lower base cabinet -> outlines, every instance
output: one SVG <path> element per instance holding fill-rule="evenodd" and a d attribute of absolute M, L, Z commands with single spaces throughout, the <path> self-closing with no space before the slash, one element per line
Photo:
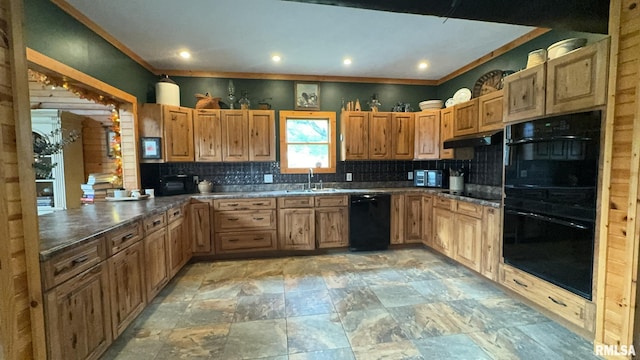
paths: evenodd
<path fill-rule="evenodd" d="M 192 251 L 194 255 L 209 255 L 213 254 L 212 233 L 212 226 L 210 205 L 210 201 L 195 201 L 193 199 L 189 206 L 190 234 L 192 245 Z"/>
<path fill-rule="evenodd" d="M 114 338 L 120 335 L 126 328 L 142 311 L 146 305 L 144 285 L 144 270 L 143 266 L 144 262 L 143 246 L 142 242 L 138 242 L 114 255 L 107 260 L 109 269 L 111 313 L 112 327 Z"/>
<path fill-rule="evenodd" d="M 46 331 L 48 347 L 48 358 L 56 360 L 77 359 L 97 359 L 105 351 L 112 341 L 112 335 L 109 296 L 104 292 L 108 287 L 108 274 L 105 263 L 103 262 L 51 290 L 45 294 Z"/>
<path fill-rule="evenodd" d="M 315 231 L 314 208 L 298 208 L 296 209 L 283 209 L 279 210 L 279 222 L 278 231 L 280 244 L 278 249 L 287 250 L 313 250 L 315 247 Z"/>
<path fill-rule="evenodd" d="M 453 246 L 455 223 L 454 218 L 456 214 L 451 211 L 443 208 L 433 207 L 433 243 L 432 245 L 434 249 L 449 257 L 453 257 Z"/>
<path fill-rule="evenodd" d="M 147 299 L 151 301 L 168 282 L 170 277 L 168 263 L 169 265 L 167 233 L 166 229 L 163 227 L 148 235 L 143 239 L 145 258 L 146 290 Z"/>
<path fill-rule="evenodd" d="M 316 232 L 315 236 L 318 248 L 327 248 L 346 247 L 349 243 L 348 236 L 349 232 L 348 215 L 348 207 L 340 207 L 336 208 L 328 207 L 326 208 L 315 208 L 315 228 Z"/>
<path fill-rule="evenodd" d="M 481 231 L 482 223 L 480 219 L 465 215 L 457 214 L 455 216 L 454 243 L 454 259 L 464 265 L 478 272 L 480 271 L 481 265 Z"/>
<path fill-rule="evenodd" d="M 191 253 L 185 249 L 186 244 L 185 241 L 186 234 L 185 233 L 184 218 L 181 217 L 168 224 L 167 229 L 169 248 L 169 274 L 171 279 L 189 260 L 187 254 Z"/>

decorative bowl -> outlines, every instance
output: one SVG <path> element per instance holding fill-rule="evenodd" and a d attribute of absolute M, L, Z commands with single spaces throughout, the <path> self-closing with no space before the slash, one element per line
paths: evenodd
<path fill-rule="evenodd" d="M 584 38 L 572 38 L 560 41 L 553 44 L 547 48 L 547 58 L 552 59 L 556 58 L 576 49 L 580 48 L 586 45 L 588 39 Z"/>

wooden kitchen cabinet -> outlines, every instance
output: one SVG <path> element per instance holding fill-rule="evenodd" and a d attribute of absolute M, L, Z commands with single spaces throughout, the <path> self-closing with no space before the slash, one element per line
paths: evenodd
<path fill-rule="evenodd" d="M 349 220 L 348 201 L 349 197 L 345 195 L 337 196 L 317 196 L 313 198 L 315 207 L 315 228 L 316 232 L 315 237 L 318 248 L 327 248 L 346 247 L 349 243 Z"/>
<path fill-rule="evenodd" d="M 430 195 L 422 195 L 422 222 L 423 228 L 422 243 L 432 248 L 433 244 L 433 197 Z"/>
<path fill-rule="evenodd" d="M 405 235 L 404 237 L 405 215 L 405 195 L 401 194 L 392 194 L 391 197 L 390 231 L 391 235 L 390 244 L 400 244 L 404 243 Z"/>
<path fill-rule="evenodd" d="M 193 120 L 193 109 L 184 107 L 158 104 L 147 103 L 142 105 L 139 109 L 138 115 L 140 136 L 145 137 L 162 137 L 162 143 L 161 148 L 164 162 L 177 162 L 194 161 Z M 157 160 L 142 159 L 143 162 L 157 162 Z"/>
<path fill-rule="evenodd" d="M 423 217 L 423 197 L 420 193 L 416 195 L 405 195 L 405 211 L 404 232 L 405 234 L 404 243 L 422 243 L 424 234 Z"/>
<path fill-rule="evenodd" d="M 164 226 L 151 233 L 146 235 L 143 241 L 144 246 L 145 272 L 146 297 L 150 301 L 157 295 L 168 282 L 170 278 L 169 267 L 169 255 L 166 226 Z"/>
<path fill-rule="evenodd" d="M 369 129 L 369 117 L 367 112 L 343 111 L 341 115 L 341 160 L 365 160 L 369 158 L 369 137 L 368 133 Z"/>
<path fill-rule="evenodd" d="M 144 250 L 142 242 L 137 242 L 108 259 L 110 291 L 111 316 L 113 336 L 118 337 L 143 309 L 146 304 L 144 282 Z"/>
<path fill-rule="evenodd" d="M 433 207 L 433 243 L 432 245 L 434 249 L 451 258 L 453 254 L 453 249 L 455 222 L 455 213 L 447 209 L 437 207 Z"/>
<path fill-rule="evenodd" d="M 214 109 L 198 109 L 194 111 L 193 124 L 194 122 L 194 135 L 195 161 L 212 162 L 218 162 L 222 161 L 222 134 L 220 114 L 220 110 Z"/>
<path fill-rule="evenodd" d="M 167 234 L 169 246 L 168 250 L 169 256 L 169 273 L 171 278 L 186 264 L 189 259 L 188 255 L 191 252 L 186 249 L 187 245 L 185 241 L 186 234 L 185 233 L 186 229 L 184 221 L 184 216 L 182 206 L 177 206 L 167 211 L 169 222 L 167 228 Z M 188 244 L 188 249 L 190 249 L 190 244 Z"/>
<path fill-rule="evenodd" d="M 79 359 L 98 359 L 112 342 L 111 315 L 109 292 L 109 281 L 106 263 L 102 262 L 45 293 L 44 298 L 45 321 L 47 341 L 48 358 L 56 360 Z"/>
<path fill-rule="evenodd" d="M 502 232 L 502 221 L 501 217 L 502 213 L 499 209 L 485 206 L 483 210 L 482 233 L 481 256 L 481 274 L 494 281 L 498 281 L 498 266 L 500 262 L 501 254 Z"/>
<path fill-rule="evenodd" d="M 581 48 L 570 53 L 547 61 L 546 70 L 546 96 L 545 113 L 551 115 L 586 109 L 606 104 L 607 77 L 609 50 L 609 40 L 605 39 L 592 45 Z"/>
<path fill-rule="evenodd" d="M 503 118 L 503 106 L 504 90 L 498 90 L 479 97 L 478 102 L 479 115 L 478 120 L 478 131 L 483 132 L 502 129 L 504 127 Z"/>
<path fill-rule="evenodd" d="M 214 214 L 213 218 L 214 236 L 214 250 L 216 254 L 277 250 L 276 224 L 276 198 L 251 198 L 249 199 L 227 199 L 213 200 Z"/>
<path fill-rule="evenodd" d="M 221 110 L 222 147 L 222 160 L 228 162 L 249 161 L 248 145 L 249 141 L 248 122 L 248 115 L 247 111 L 239 110 Z"/>
<path fill-rule="evenodd" d="M 454 120 L 453 122 L 454 126 L 453 133 L 454 137 L 474 134 L 478 132 L 478 98 L 466 102 L 454 105 Z"/>
<path fill-rule="evenodd" d="M 448 140 L 454 137 L 454 131 L 453 133 L 454 123 L 454 107 L 450 107 L 448 108 L 442 109 L 440 114 L 441 118 L 440 123 L 440 139 L 439 144 L 440 148 L 439 153 L 439 159 L 454 159 L 454 149 L 446 149 L 443 147 L 444 141 Z"/>
<path fill-rule="evenodd" d="M 481 265 L 481 237 L 482 219 L 458 213 L 455 216 L 454 241 L 454 259 L 464 265 L 478 272 L 480 271 Z"/>
<path fill-rule="evenodd" d="M 197 200 L 192 199 L 192 200 L 189 206 L 190 234 L 192 241 L 192 252 L 196 255 L 209 255 L 213 254 L 212 237 L 212 228 L 210 202 Z"/>
<path fill-rule="evenodd" d="M 415 114 L 415 132 L 414 159 L 439 159 L 440 153 L 440 125 L 441 121 L 440 116 L 441 110 L 434 110 L 432 111 L 424 111 Z"/>
<path fill-rule="evenodd" d="M 276 140 L 275 133 L 275 112 L 272 110 L 248 110 L 249 128 L 249 161 L 276 161 L 276 148 L 275 144 Z"/>
<path fill-rule="evenodd" d="M 369 154 L 368 159 L 375 160 L 387 160 L 392 159 L 392 128 L 391 113 L 385 112 L 372 112 L 368 114 L 368 144 Z"/>
<path fill-rule="evenodd" d="M 278 214 L 279 226 L 278 224 L 279 249 L 284 250 L 311 250 L 315 249 L 315 214 L 313 208 L 297 208 L 295 209 L 280 209 Z"/>
<path fill-rule="evenodd" d="M 414 138 L 415 130 L 414 117 L 413 113 L 392 113 L 391 117 L 392 123 L 391 141 L 392 145 L 392 158 L 398 160 L 412 160 L 414 156 Z"/>
<path fill-rule="evenodd" d="M 504 78 L 504 100 L 506 103 L 504 107 L 503 121 L 507 123 L 543 116 L 545 113 L 545 90 L 546 62 L 527 69 L 519 71 Z"/>

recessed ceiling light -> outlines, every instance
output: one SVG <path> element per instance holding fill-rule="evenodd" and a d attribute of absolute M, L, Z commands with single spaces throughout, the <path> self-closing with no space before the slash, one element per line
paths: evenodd
<path fill-rule="evenodd" d="M 352 62 L 353 61 L 349 58 L 345 58 L 343 61 L 343 64 L 346 65 L 350 65 Z"/>
<path fill-rule="evenodd" d="M 186 51 L 181 51 L 179 54 L 182 58 L 187 59 L 189 59 L 191 56 L 190 52 Z"/>
<path fill-rule="evenodd" d="M 419 68 L 420 69 L 426 69 L 428 66 L 429 65 L 425 62 L 421 62 L 421 64 L 420 62 L 418 66 Z"/>
<path fill-rule="evenodd" d="M 281 57 L 278 55 L 273 55 L 272 57 L 272 61 L 277 62 L 281 61 Z"/>

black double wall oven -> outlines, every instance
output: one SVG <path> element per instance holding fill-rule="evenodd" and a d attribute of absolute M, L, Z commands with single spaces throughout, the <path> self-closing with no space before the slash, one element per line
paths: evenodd
<path fill-rule="evenodd" d="M 505 130 L 505 183 L 503 249 L 505 263 L 541 278 L 590 300 L 592 292 L 598 173 L 600 147 L 601 111 L 593 111 L 536 120 L 507 126 Z"/>

